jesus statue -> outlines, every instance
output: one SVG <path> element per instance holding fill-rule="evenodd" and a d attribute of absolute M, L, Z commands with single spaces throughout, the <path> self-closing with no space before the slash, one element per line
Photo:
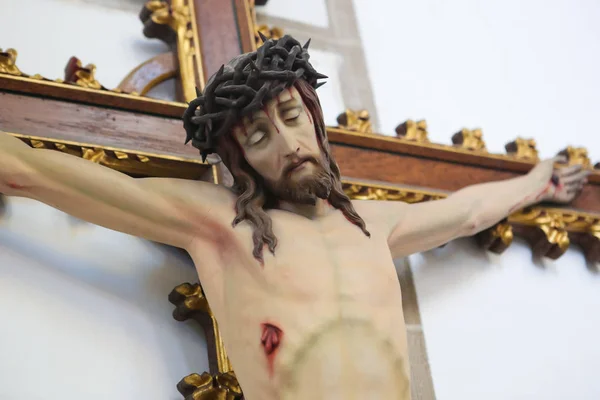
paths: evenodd
<path fill-rule="evenodd" d="M 316 89 L 326 77 L 315 70 L 309 61 L 308 44 L 302 45 L 291 36 L 268 40 L 256 51 L 238 56 L 215 73 L 182 116 L 187 139 L 205 157 L 217 155 L 234 177 L 232 188 L 199 181 L 164 178 L 134 178 L 74 156 L 50 150 L 35 150 L 10 135 L 0 132 L 0 194 L 33 198 L 81 219 L 114 230 L 185 249 L 191 255 L 210 306 L 219 324 L 225 347 L 247 400 L 410 399 L 410 369 L 400 287 L 393 260 L 440 246 L 456 238 L 470 236 L 496 224 L 518 209 L 543 201 L 569 203 L 581 190 L 589 173 L 578 166 L 556 166 L 567 160 L 556 158 L 539 162 L 528 174 L 508 180 L 475 185 L 460 190 L 441 200 L 415 204 L 380 201 L 352 201 L 342 190 L 340 170 L 332 156 Z"/>

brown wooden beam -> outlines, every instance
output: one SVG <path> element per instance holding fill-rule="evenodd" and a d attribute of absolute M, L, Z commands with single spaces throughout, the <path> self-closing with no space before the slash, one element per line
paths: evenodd
<path fill-rule="evenodd" d="M 61 80 L 55 81 L 39 77 L 17 76 L 0 73 L 0 91 L 29 94 L 44 98 L 61 99 L 86 104 L 91 104 L 104 107 L 175 117 L 180 117 L 188 106 L 184 103 L 155 99 L 134 94 L 123 93 L 118 90 L 94 89 L 82 87 L 75 84 L 65 83 Z M 0 103 L 0 111 L 4 105 Z"/>
<path fill-rule="evenodd" d="M 389 184 L 407 185 L 447 192 L 455 191 L 465 186 L 515 177 L 524 174 L 535 165 L 535 161 L 523 161 L 512 156 L 475 152 L 451 146 L 411 142 L 403 139 L 378 135 L 362 134 L 336 128 L 327 128 L 333 154 L 339 164 L 343 175 L 351 178 L 371 180 Z M 198 159 L 198 151 L 191 146 L 183 144 L 185 136 L 180 118 L 170 118 L 52 99 L 46 99 L 7 92 L 0 92 L 0 130 L 54 139 L 75 141 L 153 153 L 194 160 Z M 592 174 L 582 193 L 569 208 L 582 212 L 600 213 L 600 170 Z"/>
<path fill-rule="evenodd" d="M 205 81 L 223 65 L 236 56 L 253 49 L 254 37 L 250 12 L 247 0 L 193 0 L 194 14 L 191 16 L 197 27 L 201 45 L 204 77 Z"/>

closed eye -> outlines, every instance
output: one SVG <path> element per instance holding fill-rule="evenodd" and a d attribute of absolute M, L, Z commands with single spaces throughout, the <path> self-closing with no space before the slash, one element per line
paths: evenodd
<path fill-rule="evenodd" d="M 287 110 L 283 113 L 283 119 L 287 122 L 292 122 L 296 120 L 297 120 L 301 113 L 301 109 L 300 107 L 296 107 L 291 109 Z"/>
<path fill-rule="evenodd" d="M 257 144 L 261 142 L 265 139 L 267 135 L 264 131 L 255 131 L 248 139 L 246 143 L 247 143 L 248 146 L 252 146 Z"/>

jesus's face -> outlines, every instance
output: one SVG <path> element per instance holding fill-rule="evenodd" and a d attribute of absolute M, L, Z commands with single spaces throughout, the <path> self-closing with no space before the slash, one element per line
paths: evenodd
<path fill-rule="evenodd" d="M 291 87 L 270 101 L 260 110 L 242 120 L 234 130 L 234 134 L 250 166 L 263 177 L 269 189 L 282 200 L 306 204 L 315 204 L 317 198 L 327 198 L 331 189 L 332 181 L 329 167 L 320 148 L 312 118 L 296 88 Z"/>

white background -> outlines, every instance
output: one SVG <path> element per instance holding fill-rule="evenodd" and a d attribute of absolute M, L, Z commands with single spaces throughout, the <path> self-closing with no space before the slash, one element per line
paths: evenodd
<path fill-rule="evenodd" d="M 76 225 L 63 214 L 32 201 L 11 198 L 9 214 L 0 223 L 0 400 L 41 399 L 180 399 L 174 386 L 185 374 L 207 370 L 204 340 L 194 325 L 173 321 L 167 295 L 177 283 L 196 280 L 189 258 L 170 249 L 87 224 Z M 432 141 L 449 144 L 451 135 L 463 127 L 482 127 L 488 147 L 496 153 L 517 136 L 534 137 L 543 156 L 550 156 L 570 144 L 586 146 L 595 162 L 600 160 L 597 120 L 600 108 L 599 3 L 592 1 L 438 1 L 430 0 L 378 1 L 354 0 L 382 131 L 391 135 L 396 125 L 408 118 L 427 118 Z M 481 252 L 470 240 L 456 241 L 445 248 L 411 257 L 437 398 L 441 400 L 522 399 L 600 399 L 600 346 L 597 339 L 600 326 L 600 276 L 588 270 L 580 251 L 574 248 L 557 261 L 533 262 L 528 248 L 518 241 L 499 257 Z M 0 48 L 15 47 L 19 52 L 18 64 L 24 72 L 59 78 L 70 55 L 98 65 L 97 78 L 108 87 L 115 87 L 132 67 L 167 49 L 161 42 L 144 39 L 136 11 L 118 10 L 74 0 L 2 0 L 3 11 L 0 17 Z M 315 24 L 323 27 L 324 0 L 307 1 L 306 7 L 293 7 L 293 0 L 270 0 L 269 13 L 305 22 L 316 15 Z M 337 114 L 341 108 L 338 84 L 335 69 L 343 66 L 335 54 L 324 54 L 319 61 L 334 84 L 322 102 Z"/>

